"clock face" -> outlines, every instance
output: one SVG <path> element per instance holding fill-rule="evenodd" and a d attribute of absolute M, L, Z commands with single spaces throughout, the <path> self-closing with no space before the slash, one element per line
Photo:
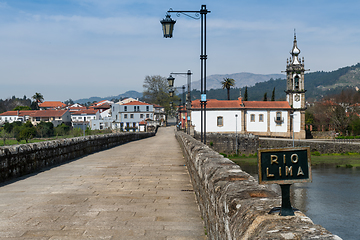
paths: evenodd
<path fill-rule="evenodd" d="M 296 102 L 300 101 L 300 95 L 298 94 L 296 94 L 294 98 L 294 99 Z"/>

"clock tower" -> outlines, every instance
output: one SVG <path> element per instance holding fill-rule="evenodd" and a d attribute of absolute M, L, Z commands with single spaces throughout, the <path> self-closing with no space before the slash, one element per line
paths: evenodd
<path fill-rule="evenodd" d="M 295 134 L 295 138 L 305 138 L 305 92 L 306 92 L 304 84 L 304 74 L 305 70 L 304 65 L 304 58 L 299 58 L 300 50 L 297 46 L 296 34 L 294 33 L 293 49 L 290 51 L 291 57 L 287 61 L 286 71 L 287 77 L 287 84 L 286 97 L 289 104 L 292 108 L 292 115 L 289 120 L 290 125 L 289 126 L 290 132 Z"/>

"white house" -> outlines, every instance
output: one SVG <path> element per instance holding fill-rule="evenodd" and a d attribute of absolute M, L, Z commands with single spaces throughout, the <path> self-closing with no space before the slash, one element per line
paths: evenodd
<path fill-rule="evenodd" d="M 109 110 L 109 116 L 105 117 L 100 117 L 95 120 L 91 120 L 91 129 L 103 129 L 110 128 L 115 130 L 128 131 L 139 131 L 140 127 L 142 128 L 145 122 L 150 122 L 154 120 L 154 108 L 152 104 L 150 104 L 138 101 L 133 101 L 121 105 L 116 103 L 117 104 L 113 104 Z"/>
<path fill-rule="evenodd" d="M 30 114 L 34 112 L 36 110 L 21 110 L 19 111 L 8 111 L 0 114 L 0 125 L 4 124 L 6 122 L 11 123 L 16 121 L 25 122 L 29 119 Z"/>
<path fill-rule="evenodd" d="M 152 104 L 150 104 L 138 101 L 134 101 L 123 104 L 124 105 L 114 104 L 112 106 L 112 110 L 113 128 L 117 129 L 128 130 L 130 129 L 135 131 L 139 129 L 139 123 L 146 120 L 154 120 L 154 108 Z"/>
<path fill-rule="evenodd" d="M 250 133 L 261 136 L 282 137 L 290 137 L 294 134 L 296 138 L 305 138 L 305 110 L 304 69 L 304 60 L 299 58 L 300 51 L 297 46 L 296 36 L 295 35 L 290 59 L 287 60 L 287 84 L 286 97 L 287 101 L 244 101 L 240 98 L 237 100 L 219 100 L 211 99 L 207 100 L 206 109 L 206 132 L 219 132 L 228 133 L 237 131 L 240 133 Z M 192 104 L 191 112 L 192 122 L 195 131 L 201 132 L 201 111 L 200 100 L 194 100 Z"/>

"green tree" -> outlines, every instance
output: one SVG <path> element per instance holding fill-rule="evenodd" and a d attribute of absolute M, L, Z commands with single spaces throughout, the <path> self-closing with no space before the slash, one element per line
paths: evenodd
<path fill-rule="evenodd" d="M 44 122 L 42 121 L 36 126 L 37 136 L 40 136 L 41 138 L 46 137 L 50 137 L 54 135 L 54 128 L 53 123 L 49 122 Z"/>
<path fill-rule="evenodd" d="M 267 101 L 267 93 L 265 93 L 263 99 L 263 101 Z"/>
<path fill-rule="evenodd" d="M 70 130 L 70 126 L 67 125 L 63 123 L 62 124 L 56 127 L 55 130 L 55 134 L 58 135 L 63 136 L 68 134 Z"/>
<path fill-rule="evenodd" d="M 18 106 L 14 108 L 13 111 L 30 110 L 32 109 L 28 106 Z"/>
<path fill-rule="evenodd" d="M 275 88 L 274 86 L 272 93 L 271 101 L 275 101 Z"/>
<path fill-rule="evenodd" d="M 3 140 L 3 144 L 5 147 L 6 143 L 6 139 L 10 138 L 11 137 L 10 132 L 9 134 L 6 130 L 5 132 L 5 129 L 2 129 L 0 132 L 0 136 Z"/>
<path fill-rule="evenodd" d="M 18 127 L 16 127 L 16 129 L 18 128 L 19 132 L 15 135 L 17 141 L 20 142 L 21 140 L 25 140 L 27 144 L 28 142 L 28 141 L 34 137 L 35 137 L 36 133 L 36 129 L 30 121 L 25 122 L 22 126 Z"/>
<path fill-rule="evenodd" d="M 43 102 L 44 98 L 42 94 L 41 93 L 37 93 L 37 91 L 32 97 L 32 98 L 36 103 L 40 103 Z"/>
<path fill-rule="evenodd" d="M 234 86 L 235 84 L 235 80 L 231 78 L 224 78 L 222 82 L 221 81 L 222 87 L 222 89 L 227 89 L 227 92 L 228 100 L 230 100 L 230 88 Z"/>
<path fill-rule="evenodd" d="M 174 101 L 174 99 L 170 98 L 169 93 L 170 87 L 169 89 L 168 83 L 166 78 L 158 75 L 154 75 L 156 76 L 146 76 L 144 80 L 143 89 L 144 87 L 143 96 L 144 101 L 150 103 L 159 105 L 165 108 L 165 111 L 168 115 L 171 111 L 170 102 Z"/>
<path fill-rule="evenodd" d="M 245 90 L 244 97 L 244 101 L 248 101 L 248 89 L 246 85 Z"/>
<path fill-rule="evenodd" d="M 352 132 L 353 135 L 356 136 L 360 135 L 360 118 L 358 117 L 354 117 L 350 124 L 350 128 Z"/>

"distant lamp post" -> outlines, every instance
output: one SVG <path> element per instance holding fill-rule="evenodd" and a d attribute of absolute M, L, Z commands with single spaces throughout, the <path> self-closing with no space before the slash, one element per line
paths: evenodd
<path fill-rule="evenodd" d="M 170 90 L 169 92 L 169 96 L 172 97 L 174 96 L 174 90 Z"/>
<path fill-rule="evenodd" d="M 292 120 L 292 124 L 293 138 L 293 147 L 295 147 L 294 140 L 294 117 L 295 113 L 293 112 L 289 114 L 291 115 L 290 116 Z"/>
<path fill-rule="evenodd" d="M 237 156 L 238 152 L 238 143 L 237 128 L 237 122 L 238 116 L 239 115 L 235 114 L 236 122 L 236 143 L 235 144 L 236 148 L 235 146 L 236 153 L 235 153 Z"/>
<path fill-rule="evenodd" d="M 173 33 L 174 25 L 176 21 L 172 19 L 169 13 L 176 12 L 178 17 L 182 14 L 191 18 L 196 19 L 201 19 L 201 52 L 200 56 L 201 64 L 201 97 L 200 101 L 201 109 L 201 141 L 206 144 L 206 102 L 207 104 L 206 95 L 206 62 L 207 58 L 206 51 L 206 19 L 207 13 L 211 12 L 206 9 L 206 5 L 201 5 L 201 9 L 198 11 L 175 11 L 170 8 L 167 12 L 166 17 L 159 22 L 162 24 L 163 34 L 165 38 L 171 38 Z M 188 14 L 189 13 L 194 14 L 195 17 Z M 199 14 L 201 15 L 199 18 Z"/>
<path fill-rule="evenodd" d="M 172 109 L 173 106 L 173 102 L 170 102 L 169 104 Z"/>
<path fill-rule="evenodd" d="M 171 18 L 170 14 L 167 14 L 165 18 L 164 19 L 160 21 L 162 25 L 163 29 L 163 33 L 165 38 L 172 38 L 172 35 L 175 23 L 177 22 Z"/>
<path fill-rule="evenodd" d="M 175 79 L 174 76 L 173 78 L 171 74 L 167 79 L 168 81 L 169 86 L 171 89 L 174 85 L 174 81 Z"/>

